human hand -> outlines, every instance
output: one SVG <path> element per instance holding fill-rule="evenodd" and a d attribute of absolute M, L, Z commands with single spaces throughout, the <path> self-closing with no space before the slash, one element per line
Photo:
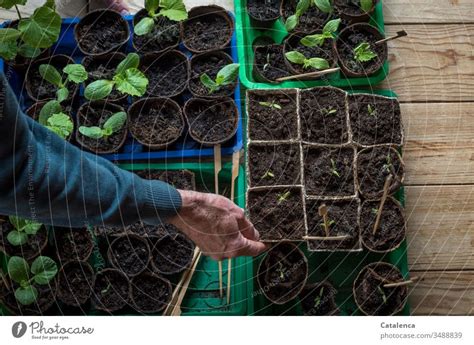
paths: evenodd
<path fill-rule="evenodd" d="M 242 256 L 255 256 L 263 252 L 268 247 L 259 240 L 259 235 L 252 224 L 246 218 L 243 210 L 225 197 L 214 194 L 202 193 L 179 190 L 182 200 L 182 206 L 178 214 L 170 219 L 169 222 L 174 225 L 189 237 L 201 250 L 204 254 L 216 260 L 220 260 L 227 258 Z"/>
<path fill-rule="evenodd" d="M 114 10 L 122 14 L 127 14 L 129 13 L 129 9 L 127 5 L 124 1 L 125 0 L 104 0 L 104 3 L 107 8 Z"/>

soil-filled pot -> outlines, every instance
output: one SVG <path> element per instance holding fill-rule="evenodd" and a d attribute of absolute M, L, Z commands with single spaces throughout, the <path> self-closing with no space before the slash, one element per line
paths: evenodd
<path fill-rule="evenodd" d="M 48 101 L 41 101 L 35 103 L 26 110 L 25 113 L 26 114 L 36 121 L 38 121 L 41 110 Z M 72 107 L 71 105 L 67 105 L 67 106 L 63 105 L 64 113 L 69 115 L 70 119 L 74 127 L 74 120 L 71 116 L 72 111 Z M 67 141 L 71 141 L 73 137 L 74 129 L 73 127 L 73 130 L 70 135 L 66 139 Z"/>
<path fill-rule="evenodd" d="M 253 76 L 258 82 L 278 83 L 276 79 L 290 75 L 284 54 L 283 52 L 284 48 L 282 44 L 270 44 L 272 45 L 255 46 L 254 51 L 253 72 Z"/>
<path fill-rule="evenodd" d="M 236 104 L 232 98 L 224 97 L 225 98 L 208 99 L 192 98 L 185 103 L 184 112 L 189 129 L 190 136 L 196 141 L 204 145 L 215 145 L 223 143 L 231 139 L 235 134 L 237 130 L 239 116 Z"/>
<path fill-rule="evenodd" d="M 173 235 L 169 235 L 156 239 L 151 239 L 152 257 L 151 265 L 152 265 L 154 271 L 160 274 L 169 275 L 179 273 L 183 271 L 189 267 L 193 258 L 195 246 L 187 237 L 179 233 Z"/>
<path fill-rule="evenodd" d="M 373 4 L 370 10 L 366 12 L 362 9 L 360 5 L 360 1 L 348 0 L 335 0 L 334 5 L 339 14 L 341 18 L 350 23 L 367 22 L 369 21 L 371 16 L 374 12 L 376 6 L 379 0 L 373 0 Z"/>
<path fill-rule="evenodd" d="M 93 303 L 96 309 L 99 310 L 111 313 L 120 310 L 128 304 L 130 292 L 130 282 L 127 276 L 119 270 L 115 269 L 105 269 L 97 273 L 94 285 L 94 293 L 92 297 Z"/>
<path fill-rule="evenodd" d="M 350 198 L 356 196 L 354 163 L 356 154 L 355 148 L 348 146 L 339 147 L 335 148 L 331 147 L 312 145 L 303 145 L 303 158 L 304 180 L 306 195 L 320 197 L 333 197 Z"/>
<path fill-rule="evenodd" d="M 64 263 L 70 261 L 87 261 L 90 257 L 94 248 L 94 244 L 91 232 L 86 228 L 78 228 L 54 227 L 54 238 L 57 256 L 61 263 Z"/>
<path fill-rule="evenodd" d="M 148 96 L 161 97 L 174 97 L 183 93 L 188 86 L 189 78 L 189 61 L 185 54 L 176 50 L 172 50 L 161 54 L 150 53 L 143 56 L 140 62 L 140 68 L 149 80 L 147 92 Z"/>
<path fill-rule="evenodd" d="M 147 34 L 140 36 L 133 34 L 133 45 L 136 50 L 141 53 L 148 53 L 152 52 L 159 53 L 169 49 L 173 49 L 177 47 L 180 41 L 182 29 L 182 25 L 181 22 L 172 21 L 172 20 L 164 16 L 159 16 L 154 19 L 155 22 L 152 30 Z M 133 21 L 134 27 L 144 18 L 148 16 L 148 12 L 145 8 L 135 14 Z"/>
<path fill-rule="evenodd" d="M 143 178 L 150 180 L 160 180 L 172 185 L 177 189 L 190 190 L 196 190 L 195 174 L 188 170 L 171 170 L 167 171 L 153 170 L 137 170 L 139 171 L 134 171 L 137 175 Z"/>
<path fill-rule="evenodd" d="M 374 43 L 385 38 L 383 35 L 377 28 L 365 23 L 358 23 L 350 26 L 341 31 L 336 42 L 336 48 L 340 67 L 343 73 L 348 77 L 363 77 L 370 76 L 380 70 L 387 59 L 388 55 L 388 50 L 387 43 L 376 44 Z M 376 54 L 374 58 L 368 61 L 362 62 L 356 60 L 354 50 L 363 43 L 368 43 L 370 51 Z"/>
<path fill-rule="evenodd" d="M 264 141 L 295 140 L 299 139 L 298 126 L 299 119 L 297 113 L 297 91 L 294 89 L 287 89 L 283 90 L 247 90 L 247 117 L 248 115 L 247 130 L 250 141 Z"/>
<path fill-rule="evenodd" d="M 308 240 L 308 250 L 313 251 L 361 251 L 359 220 L 360 204 L 360 200 L 356 198 L 347 200 L 306 200 L 306 209 L 308 228 L 308 237 L 319 237 L 321 239 Z M 320 209 L 326 205 L 326 223 L 325 225 L 324 217 L 320 215 Z"/>
<path fill-rule="evenodd" d="M 97 126 L 102 128 L 106 121 L 113 115 L 119 112 L 125 112 L 124 108 L 118 105 L 103 100 L 84 103 L 79 109 L 77 113 L 77 128 L 84 126 L 88 127 Z M 83 147 L 98 154 L 104 154 L 117 152 L 123 145 L 127 137 L 127 130 L 128 124 L 126 123 L 120 130 L 107 137 L 103 137 L 99 139 L 95 139 L 85 136 L 78 131 L 76 131 L 76 141 Z"/>
<path fill-rule="evenodd" d="M 129 117 L 129 130 L 133 137 L 141 144 L 153 149 L 162 149 L 172 144 L 177 141 L 184 131 L 185 123 L 183 115 L 180 106 L 174 101 L 168 98 L 160 98 L 152 97 L 139 100 L 132 104 L 128 111 Z"/>
<path fill-rule="evenodd" d="M 25 87 L 28 95 L 34 102 L 56 99 L 56 95 L 57 87 L 44 79 L 40 74 L 39 69 L 40 65 L 45 64 L 49 64 L 56 68 L 61 75 L 63 75 L 63 68 L 69 64 L 74 64 L 74 60 L 65 55 L 56 55 L 42 59 L 36 60 L 31 64 L 26 73 Z M 69 94 L 68 98 L 65 102 L 70 102 L 76 95 L 80 86 L 72 82 L 68 82 L 67 87 Z"/>
<path fill-rule="evenodd" d="M 363 203 L 360 217 L 361 235 L 361 239 L 364 246 L 371 251 L 381 253 L 390 252 L 398 248 L 406 237 L 406 222 L 403 213 L 403 209 L 399 202 L 390 196 L 385 203 L 382 212 L 379 225 L 374 235 L 373 231 L 380 205 L 380 200 L 368 200 Z"/>
<path fill-rule="evenodd" d="M 104 239 L 108 245 L 114 240 L 117 235 L 128 234 L 135 234 L 141 237 L 162 237 L 172 232 L 177 233 L 172 225 L 165 224 L 161 225 L 149 225 L 140 221 L 133 224 L 125 226 L 98 226 L 94 228 L 94 231 L 97 236 Z"/>
<path fill-rule="evenodd" d="M 247 166 L 249 187 L 281 185 L 301 185 L 301 152 L 299 144 L 277 143 L 254 143 L 247 146 Z"/>
<path fill-rule="evenodd" d="M 328 316 L 337 315 L 339 311 L 335 301 L 335 298 L 337 291 L 329 282 L 325 281 L 319 283 L 309 284 L 304 287 L 300 295 L 301 305 L 305 316 Z"/>
<path fill-rule="evenodd" d="M 356 162 L 357 178 L 356 183 L 359 191 L 366 199 L 375 199 L 380 198 L 383 194 L 383 190 L 385 181 L 389 175 L 392 175 L 392 181 L 389 190 L 389 195 L 395 193 L 403 184 L 405 172 L 404 168 L 404 164 L 400 155 L 393 147 L 385 146 L 379 146 L 365 149 L 359 152 L 356 158 Z"/>
<path fill-rule="evenodd" d="M 209 89 L 200 81 L 200 77 L 205 73 L 214 81 L 219 71 L 225 66 L 233 63 L 232 59 L 229 55 L 222 51 L 215 51 L 192 56 L 190 63 L 191 70 L 190 74 L 189 87 L 190 92 L 196 97 L 215 97 L 232 96 L 235 90 L 237 84 L 237 80 L 230 84 L 223 86 L 215 92 L 210 93 Z"/>
<path fill-rule="evenodd" d="M 170 303 L 172 296 L 172 287 L 170 281 L 155 274 L 149 273 L 144 273 L 133 278 L 131 284 L 130 299 L 133 307 L 137 312 L 146 314 L 151 313 L 157 313 L 163 310 Z"/>
<path fill-rule="evenodd" d="M 247 207 L 249 218 L 259 232 L 261 240 L 265 242 L 278 242 L 283 240 L 302 241 L 305 234 L 305 221 L 303 197 L 301 187 L 275 187 L 273 188 L 262 188 L 252 189 L 248 191 L 247 200 Z"/>
<path fill-rule="evenodd" d="M 107 253 L 108 261 L 115 267 L 130 277 L 136 276 L 144 271 L 147 267 L 150 261 L 151 253 L 148 241 L 144 237 L 133 234 L 124 234 L 117 237 L 111 244 Z"/>
<path fill-rule="evenodd" d="M 234 29 L 234 24 L 232 19 L 224 8 L 213 5 L 208 6 L 200 6 L 192 8 L 188 13 L 188 18 L 183 24 L 183 45 L 189 50 L 194 53 L 201 53 L 224 48 L 229 45 Z"/>
<path fill-rule="evenodd" d="M 252 26 L 257 29 L 263 29 L 271 27 L 276 20 L 280 17 L 280 6 L 281 0 L 247 0 L 247 4 L 246 7 L 250 20 Z"/>
<path fill-rule="evenodd" d="M 408 295 L 408 291 L 407 286 L 389 287 L 391 288 L 384 287 L 385 284 L 399 283 L 404 281 L 402 274 L 396 267 L 388 263 L 382 262 L 377 262 L 365 266 L 358 275 L 353 284 L 353 293 L 355 301 L 358 307 L 364 314 L 369 315 L 387 316 L 399 313 L 404 307 L 406 303 Z"/>
<path fill-rule="evenodd" d="M 123 18 L 121 14 L 112 10 L 103 9 L 90 12 L 80 20 L 74 29 L 74 33 L 79 49 L 86 55 L 101 55 L 118 50 L 127 43 L 130 33 L 128 22 Z"/>
<path fill-rule="evenodd" d="M 353 140 L 362 147 L 387 144 L 392 145 L 403 145 L 404 138 L 403 125 L 401 117 L 400 105 L 397 99 L 377 95 L 367 94 L 354 94 L 348 96 L 350 124 Z"/>
<path fill-rule="evenodd" d="M 78 307 L 87 303 L 91 296 L 93 291 L 95 275 L 94 277 L 94 271 L 90 265 L 86 262 L 76 261 L 71 261 L 63 265 L 59 273 L 57 296 L 60 301 L 69 306 Z"/>
<path fill-rule="evenodd" d="M 349 142 L 348 118 L 347 109 L 347 93 L 343 90 L 331 87 L 319 87 L 300 91 L 300 112 L 301 134 L 302 140 L 307 143 L 326 144 L 345 144 Z"/>
<path fill-rule="evenodd" d="M 310 33 L 315 31 L 322 30 L 323 26 L 327 21 L 329 19 L 330 15 L 321 11 L 312 1 L 309 7 L 299 18 L 298 25 L 294 29 L 294 31 L 299 32 Z M 285 23 L 289 16 L 295 15 L 297 6 L 299 0 L 282 0 L 280 9 L 281 17 Z"/>
<path fill-rule="evenodd" d="M 264 294 L 267 299 L 276 304 L 284 304 L 292 300 L 299 295 L 306 283 L 308 276 L 308 263 L 304 254 L 296 245 L 289 242 L 281 242 L 270 249 L 260 264 L 258 270 L 257 277 L 260 290 Z"/>

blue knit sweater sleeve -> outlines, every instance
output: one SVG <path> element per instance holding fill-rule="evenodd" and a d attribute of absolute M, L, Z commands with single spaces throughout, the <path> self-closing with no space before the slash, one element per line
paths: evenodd
<path fill-rule="evenodd" d="M 118 226 L 132 224 L 140 220 L 148 224 L 157 224 L 176 213 L 181 206 L 181 198 L 178 191 L 164 182 L 144 180 L 132 173 L 122 170 L 103 158 L 83 151 L 61 139 L 55 134 L 31 119 L 21 111 L 16 98 L 3 75 L 0 75 L 0 215 L 17 215 L 23 218 L 32 219 L 41 223 L 59 226 L 80 227 L 87 225 L 105 224 Z"/>

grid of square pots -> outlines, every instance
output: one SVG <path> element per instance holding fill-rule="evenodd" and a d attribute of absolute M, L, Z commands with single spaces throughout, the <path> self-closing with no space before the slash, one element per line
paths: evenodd
<path fill-rule="evenodd" d="M 361 194 L 358 181 L 357 162 L 358 154 L 363 150 L 377 149 L 398 151 L 403 147 L 404 137 L 399 104 L 395 98 L 366 93 L 350 94 L 343 90 L 328 86 L 309 89 L 248 90 L 246 96 L 247 132 L 246 155 L 247 187 L 246 198 L 246 208 L 251 220 L 260 233 L 263 242 L 298 241 L 307 241 L 308 251 L 362 251 L 360 231 L 361 206 L 365 200 L 380 200 L 381 195 L 371 196 Z M 387 129 L 381 128 L 381 138 L 375 135 L 370 143 L 364 135 L 374 129 L 358 122 L 360 112 L 363 116 L 367 103 L 364 99 L 368 98 L 388 106 L 391 112 L 392 133 L 388 136 L 396 140 L 387 140 Z M 308 240 L 307 237 L 322 237 L 321 216 L 318 220 L 318 209 L 324 203 L 332 212 L 346 214 L 342 228 L 334 230 L 339 234 L 350 235 L 347 239 L 337 242 L 322 240 Z M 327 169 L 328 157 L 335 157 L 337 167 L 341 158 L 343 168 L 340 173 L 344 183 L 329 180 L 324 183 L 315 183 L 315 179 L 310 179 L 309 172 L 318 171 L 325 163 Z M 295 151 L 299 158 L 299 172 L 289 174 L 272 173 L 271 168 L 278 167 L 284 172 L 291 164 Z M 274 110 L 271 128 L 264 128 L 270 117 L 255 114 L 255 109 L 264 109 L 260 102 L 267 102 L 265 107 Z M 270 164 L 266 173 L 258 163 L 267 154 L 272 155 Z M 289 190 L 293 196 L 288 204 L 275 202 Z M 403 183 L 403 170 L 399 180 L 390 191 L 390 195 L 394 194 Z M 278 104 L 277 99 L 290 101 L 279 109 L 273 107 Z M 273 228 L 265 223 L 265 219 L 279 226 Z M 325 111 L 321 104 L 335 105 Z M 279 156 L 284 157 L 285 161 L 278 160 Z M 322 111 L 327 118 L 321 118 Z M 268 170 L 274 175 L 269 177 Z M 329 184 L 333 189 L 326 189 Z"/>

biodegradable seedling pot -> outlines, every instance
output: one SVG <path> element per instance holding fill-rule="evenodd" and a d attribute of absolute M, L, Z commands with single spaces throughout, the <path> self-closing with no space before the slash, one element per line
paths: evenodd
<path fill-rule="evenodd" d="M 156 170 L 138 170 L 134 171 L 137 175 L 143 178 L 150 180 L 160 180 L 172 185 L 177 189 L 190 190 L 196 190 L 196 183 L 195 174 L 188 170 L 182 169 L 184 170 L 170 170 L 166 171 Z"/>
<path fill-rule="evenodd" d="M 166 275 L 170 275 L 180 273 L 190 267 L 193 258 L 195 246 L 188 238 L 180 233 L 176 233 L 175 235 L 166 235 L 160 238 L 151 238 L 151 244 L 152 256 L 151 265 L 155 273 Z"/>
<path fill-rule="evenodd" d="M 295 245 L 289 242 L 281 242 L 270 249 L 260 264 L 258 268 L 257 278 L 260 290 L 265 296 L 269 300 L 273 303 L 281 305 L 286 303 L 292 300 L 300 294 L 306 283 L 308 276 L 308 263 L 306 258 L 302 251 Z"/>
<path fill-rule="evenodd" d="M 294 31 L 308 33 L 316 31 L 321 30 L 330 17 L 330 14 L 322 12 L 320 9 L 311 2 L 309 8 L 299 17 L 298 24 L 294 29 Z M 280 13 L 283 20 L 285 23 L 289 16 L 295 15 L 297 6 L 299 0 L 282 0 L 281 2 Z"/>
<path fill-rule="evenodd" d="M 248 90 L 246 96 L 247 126 L 247 130 L 249 141 L 294 141 L 299 139 L 299 118 L 297 113 L 298 105 L 298 93 L 297 89 L 281 89 L 279 90 Z"/>
<path fill-rule="evenodd" d="M 359 309 L 366 315 L 372 315 L 387 316 L 394 315 L 400 312 L 406 303 L 408 295 L 407 285 L 387 288 L 383 285 L 387 284 L 404 281 L 404 279 L 400 271 L 394 266 L 388 263 L 382 262 L 376 262 L 365 266 L 358 275 L 353 284 L 353 293 L 355 301 Z"/>
<path fill-rule="evenodd" d="M 253 77 L 258 81 L 268 83 L 279 83 L 275 80 L 279 78 L 289 76 L 290 74 L 287 67 L 283 51 L 284 49 L 282 44 L 269 44 L 271 45 L 255 46 L 254 50 L 253 73 Z"/>
<path fill-rule="evenodd" d="M 281 0 L 247 0 L 246 8 L 249 16 L 251 25 L 257 29 L 266 29 L 270 28 L 273 24 L 280 16 L 280 6 Z"/>
<path fill-rule="evenodd" d="M 122 235 L 119 235 L 110 245 L 107 255 L 109 261 L 113 267 L 122 271 L 130 277 L 136 276 L 143 272 L 147 267 L 150 261 L 151 253 L 148 241 L 144 238 L 135 234 L 126 234 Z"/>
<path fill-rule="evenodd" d="M 400 104 L 396 98 L 382 96 L 370 94 L 354 94 L 348 96 L 350 125 L 352 136 L 352 140 L 361 147 L 367 147 L 377 145 L 384 145 L 401 146 L 404 142 L 404 136 L 403 123 L 401 117 Z"/>
<path fill-rule="evenodd" d="M 384 38 L 383 34 L 376 28 L 366 23 L 359 23 L 350 26 L 341 31 L 336 42 L 336 48 L 340 67 L 345 76 L 350 77 L 365 77 L 370 76 L 380 70 L 387 59 L 388 55 L 388 50 L 387 43 L 376 44 L 374 43 Z M 366 62 L 359 62 L 355 60 L 354 49 L 364 42 L 369 43 L 371 50 L 378 56 L 371 60 Z"/>
<path fill-rule="evenodd" d="M 389 188 L 389 195 L 394 194 L 403 184 L 405 174 L 404 163 L 398 151 L 389 146 L 376 146 L 378 147 L 367 148 L 362 150 L 357 154 L 356 161 L 356 170 L 357 174 L 356 185 L 361 195 L 368 199 L 376 199 L 381 197 L 383 193 L 384 185 L 388 175 L 392 175 L 392 181 Z"/>
<path fill-rule="evenodd" d="M 140 221 L 133 224 L 124 226 L 98 226 L 94 228 L 94 232 L 96 236 L 104 239 L 109 245 L 118 235 L 129 234 L 136 234 L 142 237 L 155 236 L 160 232 L 162 226 L 145 224 Z"/>
<path fill-rule="evenodd" d="M 84 126 L 98 126 L 102 127 L 109 118 L 116 113 L 125 111 L 124 108 L 116 104 L 101 100 L 84 103 L 79 109 L 77 113 L 77 128 Z M 117 152 L 123 145 L 127 137 L 127 128 L 128 124 L 126 123 L 118 132 L 114 133 L 110 136 L 97 139 L 90 138 L 83 135 L 78 131 L 76 131 L 76 141 L 83 147 L 98 154 L 104 154 Z"/>
<path fill-rule="evenodd" d="M 146 314 L 151 313 L 157 313 L 161 311 L 170 303 L 172 296 L 172 287 L 170 281 L 155 274 L 149 273 L 144 273 L 133 278 L 131 284 L 130 299 L 133 307 L 137 312 Z"/>
<path fill-rule="evenodd" d="M 318 87 L 312 89 L 302 90 L 299 94 L 299 109 L 301 129 L 301 137 L 304 143 L 321 144 L 327 144 L 336 145 L 349 143 L 350 137 L 348 126 L 348 117 L 347 94 L 345 91 L 332 87 Z"/>
<path fill-rule="evenodd" d="M 260 239 L 264 242 L 279 242 L 283 240 L 302 241 L 306 232 L 305 223 L 304 201 L 301 187 L 291 186 L 266 187 L 259 187 L 248 190 L 246 199 L 249 218 L 260 234 Z"/>
<path fill-rule="evenodd" d="M 102 55 L 119 49 L 126 45 L 130 35 L 130 31 L 128 23 L 121 14 L 115 11 L 107 9 L 101 9 L 90 12 L 80 20 L 74 29 L 74 35 L 80 50 L 86 55 Z"/>
<path fill-rule="evenodd" d="M 95 309 L 110 313 L 118 311 L 127 305 L 129 301 L 130 289 L 130 282 L 127 276 L 119 270 L 107 268 L 97 273 L 94 285 L 94 292 L 92 299 Z"/>
<path fill-rule="evenodd" d="M 338 12 L 342 19 L 350 23 L 367 22 L 369 21 L 372 14 L 374 13 L 378 0 L 373 0 L 373 4 L 370 11 L 366 12 L 361 9 L 360 4 L 360 0 L 358 4 L 354 1 L 342 0 L 335 0 L 334 6 Z"/>
<path fill-rule="evenodd" d="M 94 243 L 91 232 L 86 228 L 82 228 L 78 229 L 55 227 L 53 231 L 57 257 L 61 262 L 76 261 L 87 261 L 90 257 L 94 248 Z"/>
<path fill-rule="evenodd" d="M 94 271 L 90 265 L 86 262 L 76 261 L 71 261 L 63 265 L 59 273 L 57 296 L 60 301 L 68 306 L 79 307 L 87 303 L 91 296 L 93 291 L 94 282 L 95 278 Z"/>
<path fill-rule="evenodd" d="M 378 253 L 385 253 L 393 251 L 399 248 L 406 236 L 406 223 L 402 207 L 398 201 L 391 197 L 385 201 L 382 211 L 380 222 L 374 235 L 374 227 L 380 206 L 380 200 L 368 200 L 363 203 L 360 216 L 361 238 L 363 245 L 369 250 Z"/>
<path fill-rule="evenodd" d="M 324 281 L 318 283 L 306 285 L 303 289 L 299 296 L 304 316 L 330 316 L 339 314 L 339 311 L 335 301 L 335 297 L 338 291 L 328 282 Z"/>
<path fill-rule="evenodd" d="M 226 96 L 231 97 L 234 93 L 237 84 L 237 80 L 230 84 L 229 85 L 221 86 L 220 89 L 212 93 L 210 93 L 208 88 L 200 81 L 200 77 L 205 73 L 213 80 L 216 80 L 216 77 L 219 71 L 225 66 L 233 63 L 232 59 L 229 55 L 222 51 L 215 51 L 192 56 L 190 63 L 190 70 L 189 91 L 196 97 L 211 97 L 213 98 Z"/>
<path fill-rule="evenodd" d="M 201 144 L 210 146 L 224 143 L 232 138 L 235 134 L 237 130 L 239 116 L 236 104 L 233 99 L 226 97 L 225 98 L 211 99 L 192 98 L 187 101 L 184 107 L 184 113 L 189 129 L 190 136 L 196 141 Z"/>
<path fill-rule="evenodd" d="M 149 81 L 147 92 L 148 96 L 161 97 L 175 97 L 183 93 L 188 86 L 190 72 L 188 57 L 183 53 L 176 50 L 172 50 L 161 54 L 151 53 L 144 55 L 140 62 L 140 70 L 145 74 Z"/>
<path fill-rule="evenodd" d="M 142 36 L 138 36 L 134 32 L 133 37 L 133 47 L 140 53 L 148 53 L 152 52 L 159 53 L 163 52 L 167 50 L 176 48 L 179 44 L 182 33 L 182 23 L 173 21 L 164 16 L 160 16 L 155 19 L 156 21 L 151 32 Z M 148 12 L 146 9 L 142 9 L 136 13 L 133 19 L 133 25 L 135 26 L 144 18 L 148 16 Z"/>
<path fill-rule="evenodd" d="M 150 97 L 152 98 L 141 99 L 133 103 L 128 110 L 129 118 L 129 131 L 136 140 L 143 145 L 153 149 L 163 149 L 177 141 L 183 133 L 185 125 L 184 118 L 180 106 L 174 101 L 168 98 L 162 98 Z"/>
<path fill-rule="evenodd" d="M 342 198 L 349 199 L 357 196 L 355 185 L 355 161 L 356 151 L 354 147 L 350 146 L 333 147 L 320 145 L 303 145 L 303 171 L 305 190 L 307 196 L 319 198 Z"/>
<path fill-rule="evenodd" d="M 219 6 L 210 5 L 208 6 L 200 6 L 192 8 L 188 13 L 188 19 L 183 24 L 183 44 L 188 50 L 194 53 L 201 53 L 224 48 L 229 45 L 234 29 L 234 23 L 232 19 L 225 9 Z"/>

